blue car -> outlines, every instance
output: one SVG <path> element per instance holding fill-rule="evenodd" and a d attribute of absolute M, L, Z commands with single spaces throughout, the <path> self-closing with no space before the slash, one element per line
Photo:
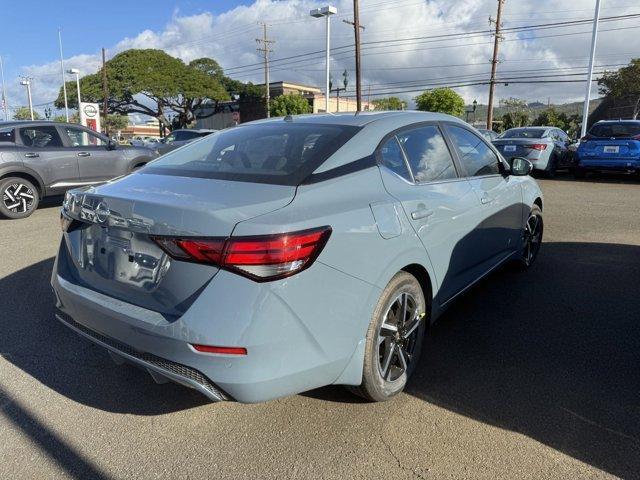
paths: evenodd
<path fill-rule="evenodd" d="M 61 213 L 63 236 L 52 274 L 58 321 L 107 350 L 115 361 L 137 364 L 159 382 L 173 381 L 198 390 L 212 400 L 264 401 L 332 384 L 346 385 L 369 400 L 383 401 L 401 392 L 418 362 L 427 326 L 467 289 L 507 261 L 529 268 L 539 252 L 543 231 L 543 198 L 527 159 L 515 159 L 511 167 L 476 130 L 452 116 L 422 112 L 375 112 L 355 114 L 295 116 L 249 123 L 212 134 L 166 154 L 133 174 L 99 185 L 68 192 Z"/>
<path fill-rule="evenodd" d="M 576 153 L 577 163 L 574 173 L 579 178 L 584 177 L 587 172 L 608 171 L 635 173 L 640 172 L 640 121 L 634 120 L 619 120 L 611 121 L 598 121 L 581 140 Z"/>

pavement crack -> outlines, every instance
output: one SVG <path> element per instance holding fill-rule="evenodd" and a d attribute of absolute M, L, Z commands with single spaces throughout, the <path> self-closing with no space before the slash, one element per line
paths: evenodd
<path fill-rule="evenodd" d="M 388 452 L 395 461 L 398 467 L 402 470 L 406 472 L 410 472 L 415 478 L 422 479 L 426 479 L 417 469 L 408 467 L 404 465 L 400 458 L 396 455 L 388 442 L 384 438 L 383 434 L 380 434 L 379 436 L 382 443 L 386 448 Z"/>

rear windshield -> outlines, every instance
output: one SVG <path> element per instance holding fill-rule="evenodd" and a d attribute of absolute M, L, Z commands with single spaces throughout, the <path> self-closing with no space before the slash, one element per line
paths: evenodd
<path fill-rule="evenodd" d="M 504 132 L 499 138 L 542 138 L 547 129 L 511 129 Z"/>
<path fill-rule="evenodd" d="M 591 136 L 598 137 L 616 137 L 620 138 L 629 137 L 640 135 L 640 123 L 626 123 L 623 122 L 619 123 L 610 123 L 595 125 L 588 132 Z"/>
<path fill-rule="evenodd" d="M 287 185 L 298 185 L 357 132 L 359 127 L 338 125 L 298 124 L 283 122 L 279 124 L 257 124 L 240 126 L 224 130 L 207 136 L 182 148 L 169 153 L 150 163 L 141 173 L 171 175 Z"/>

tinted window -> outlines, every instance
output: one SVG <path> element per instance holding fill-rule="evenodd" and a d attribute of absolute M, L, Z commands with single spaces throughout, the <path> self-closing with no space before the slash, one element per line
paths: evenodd
<path fill-rule="evenodd" d="M 42 148 L 51 147 L 62 147 L 62 142 L 55 127 L 51 126 L 38 126 L 34 127 L 28 127 L 19 129 L 21 139 L 23 144 L 28 147 Z"/>
<path fill-rule="evenodd" d="M 15 132 L 14 128 L 0 128 L 0 142 L 15 142 Z"/>
<path fill-rule="evenodd" d="M 398 135 L 398 139 L 407 155 L 408 161 L 415 180 L 418 183 L 454 178 L 457 177 L 453 161 L 445 141 L 438 127 L 434 126 L 427 126 L 403 132 Z"/>
<path fill-rule="evenodd" d="M 388 168 L 400 176 L 409 181 L 413 181 L 407 167 L 402 150 L 395 136 L 394 136 L 381 145 L 379 153 L 381 164 Z"/>
<path fill-rule="evenodd" d="M 589 135 L 597 137 L 632 137 L 640 134 L 640 123 L 622 123 L 595 124 L 589 131 Z"/>
<path fill-rule="evenodd" d="M 174 132 L 167 138 L 167 142 L 180 141 L 186 141 L 191 140 L 200 136 L 199 132 L 189 131 L 181 130 Z"/>
<path fill-rule="evenodd" d="M 198 177 L 289 185 L 298 185 L 359 130 L 358 127 L 339 125 L 298 124 L 282 122 L 280 123 L 247 125 L 224 130 L 207 136 L 200 141 L 190 144 L 183 149 L 173 151 L 153 162 L 143 171 L 146 173 L 156 173 Z"/>
<path fill-rule="evenodd" d="M 63 130 L 67 135 L 71 141 L 71 145 L 75 147 L 80 146 L 102 146 L 106 145 L 106 141 L 97 135 L 75 127 L 70 127 L 64 126 Z"/>
<path fill-rule="evenodd" d="M 547 129 L 523 128 L 519 128 L 517 129 L 511 129 L 504 132 L 499 138 L 542 138 Z"/>
<path fill-rule="evenodd" d="M 452 141 L 457 149 L 464 168 L 469 176 L 478 176 L 496 174 L 500 173 L 497 156 L 480 138 L 468 130 L 460 127 L 450 125 L 446 127 L 450 135 Z"/>

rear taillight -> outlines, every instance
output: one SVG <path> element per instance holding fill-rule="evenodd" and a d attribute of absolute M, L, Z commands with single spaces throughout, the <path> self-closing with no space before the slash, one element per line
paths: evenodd
<path fill-rule="evenodd" d="M 189 238 L 153 237 L 154 241 L 168 254 L 175 259 L 213 265 L 236 272 L 257 281 L 269 281 L 287 277 L 308 268 L 319 255 L 331 234 L 331 227 L 326 226 L 309 230 L 273 235 L 220 238 Z"/>
<path fill-rule="evenodd" d="M 228 355 L 247 355 L 247 349 L 243 347 L 233 347 L 215 346 L 196 344 L 190 344 L 196 352 Z"/>
<path fill-rule="evenodd" d="M 541 151 L 545 150 L 547 147 L 547 145 L 545 144 L 532 144 L 530 145 L 525 145 L 525 147 L 531 149 Z"/>

